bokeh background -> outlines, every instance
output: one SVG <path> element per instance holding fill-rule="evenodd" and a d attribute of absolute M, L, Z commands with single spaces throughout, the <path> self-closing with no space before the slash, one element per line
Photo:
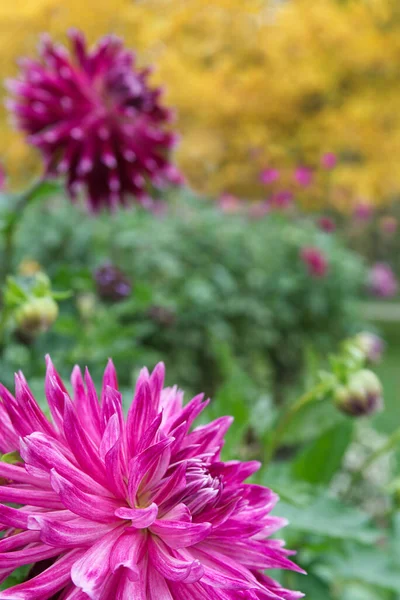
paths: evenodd
<path fill-rule="evenodd" d="M 105 34 L 116 33 L 136 52 L 140 66 L 154 65 L 151 81 L 165 88 L 165 102 L 177 113 L 174 128 L 182 138 L 174 157 L 187 181 L 181 189 L 157 194 L 151 211 L 136 209 L 89 217 L 80 204 L 72 205 L 61 185 L 48 185 L 19 217 L 12 263 L 13 282 L 2 300 L 3 313 L 10 297 L 10 317 L 1 346 L 0 379 L 12 388 L 14 371 L 21 368 L 38 397 L 43 397 L 44 354 L 50 352 L 59 371 L 67 377 L 75 363 L 88 366 L 98 382 L 108 356 L 114 358 L 127 399 L 140 366 L 165 360 L 169 383 L 177 383 L 192 394 L 202 390 L 213 397 L 208 416 L 232 413 L 236 420 L 225 454 L 261 459 L 282 413 L 318 380 L 319 371 L 330 368 L 329 355 L 339 352 L 341 341 L 367 331 L 378 337 L 379 353 L 371 359 L 383 385 L 385 409 L 357 420 L 342 413 L 331 398 L 299 412 L 288 430 L 271 465 L 260 473 L 260 481 L 275 488 L 282 497 L 280 512 L 292 520 L 286 536 L 310 576 L 283 575 L 285 585 L 304 590 L 310 600 L 400 600 L 400 498 L 399 457 L 396 434 L 400 425 L 400 303 L 398 283 L 400 272 L 400 5 L 397 0 L 45 0 L 16 0 L 0 2 L 0 73 L 3 80 L 16 75 L 21 56 L 36 56 L 39 37 L 43 32 L 66 44 L 68 28 L 80 28 L 92 43 Z M 18 193 L 42 172 L 41 159 L 16 129 L 6 105 L 0 109 L 0 160 L 7 178 L 0 205 L 3 212 L 11 209 Z M 56 314 L 44 314 L 49 325 L 33 333 L 25 327 L 32 299 L 48 294 L 51 288 L 62 292 Z M 358 477 L 358 469 L 377 451 L 376 461 Z M 18 285 L 26 291 L 26 298 L 14 300 Z"/>

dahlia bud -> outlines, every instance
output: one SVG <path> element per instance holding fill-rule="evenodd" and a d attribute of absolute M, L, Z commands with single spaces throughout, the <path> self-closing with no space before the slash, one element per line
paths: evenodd
<path fill-rule="evenodd" d="M 383 392 L 381 384 L 377 376 L 370 370 L 364 369 L 359 371 L 351 376 L 347 385 L 342 386 L 336 391 L 335 398 L 335 403 L 340 410 L 345 413 L 352 416 L 368 416 L 382 409 L 383 407 Z"/>
<path fill-rule="evenodd" d="M 130 281 L 122 271 L 117 267 L 111 264 L 105 264 L 97 269 L 94 274 L 98 294 L 103 300 L 116 302 L 125 299 L 130 295 L 132 288 Z"/>
<path fill-rule="evenodd" d="M 16 310 L 15 319 L 18 333 L 29 338 L 33 338 L 39 334 L 48 331 L 58 317 L 58 304 L 50 297 L 32 297 L 25 302 Z"/>
<path fill-rule="evenodd" d="M 382 338 L 377 335 L 367 331 L 365 331 L 357 335 L 354 340 L 357 346 L 362 352 L 368 362 L 372 364 L 375 364 L 380 362 L 385 347 L 385 343 Z"/>

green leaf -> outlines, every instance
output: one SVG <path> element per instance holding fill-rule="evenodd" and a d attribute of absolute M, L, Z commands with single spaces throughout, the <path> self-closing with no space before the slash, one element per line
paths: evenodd
<path fill-rule="evenodd" d="M 399 557 L 395 556 L 380 545 L 376 544 L 369 547 L 358 547 L 354 546 L 349 549 L 344 556 L 327 556 L 327 562 L 333 570 L 333 577 L 356 582 L 360 582 L 372 585 L 398 593 L 400 589 L 400 564 Z"/>
<path fill-rule="evenodd" d="M 290 528 L 298 531 L 325 536 L 332 539 L 353 540 L 363 544 L 368 544 L 376 542 L 380 536 L 379 531 L 373 528 L 368 515 L 357 509 L 345 505 L 339 501 L 324 495 L 320 495 L 313 500 L 308 506 L 297 507 L 281 501 L 277 506 L 276 513 L 288 519 L 290 523 Z"/>
<path fill-rule="evenodd" d="M 1 455 L 0 456 L 0 462 L 2 462 L 10 464 L 14 464 L 22 461 L 20 454 L 16 451 L 5 454 Z"/>
<path fill-rule="evenodd" d="M 326 432 L 320 437 L 305 448 L 294 462 L 292 468 L 293 474 L 298 478 L 314 484 L 328 484 L 336 473 L 341 467 L 345 453 L 352 439 L 354 426 L 352 421 L 349 419 L 337 425 Z"/>

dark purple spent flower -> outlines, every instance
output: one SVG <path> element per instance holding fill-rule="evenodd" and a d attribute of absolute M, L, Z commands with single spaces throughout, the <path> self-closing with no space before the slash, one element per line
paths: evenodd
<path fill-rule="evenodd" d="M 72 51 L 52 42 L 48 36 L 43 37 L 40 47 L 41 60 L 24 59 L 21 63 L 21 76 L 7 84 L 14 97 L 7 105 L 15 114 L 19 128 L 28 135 L 28 141 L 40 150 L 44 158 L 47 176 L 65 176 L 70 197 L 75 198 L 80 190 L 85 190 L 90 210 L 94 212 L 104 207 L 113 209 L 120 205 L 127 205 L 132 199 L 147 206 L 151 188 L 182 183 L 182 176 L 170 162 L 168 156 L 176 141 L 176 136 L 167 129 L 173 113 L 160 103 L 161 89 L 149 87 L 148 78 L 151 69 L 138 69 L 132 52 L 125 49 L 121 40 L 114 36 L 105 36 L 91 51 L 87 47 L 84 35 L 75 30 L 70 33 Z"/>
<path fill-rule="evenodd" d="M 104 300 L 113 301 L 120 301 L 130 296 L 132 290 L 132 286 L 130 281 L 124 273 L 117 267 L 111 264 L 107 264 L 97 268 L 94 274 L 98 296 Z"/>

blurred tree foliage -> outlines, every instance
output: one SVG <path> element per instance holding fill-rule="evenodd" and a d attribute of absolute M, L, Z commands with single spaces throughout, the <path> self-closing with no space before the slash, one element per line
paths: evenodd
<path fill-rule="evenodd" d="M 85 0 L 16 0 L 12 3 L 2 2 L 0 7 L 1 73 L 5 76 L 15 74 L 15 61 L 20 56 L 34 53 L 38 34 L 46 30 L 62 40 L 69 26 L 81 27 L 92 41 L 108 31 L 122 34 L 130 45 L 140 51 L 141 60 L 157 66 L 155 78 L 167 86 L 169 102 L 177 107 L 179 115 L 178 128 L 184 136 L 178 159 L 194 186 L 213 192 L 228 190 L 246 196 L 259 196 L 258 172 L 262 165 L 304 162 L 315 165 L 324 151 L 335 151 L 342 159 L 332 178 L 337 190 L 336 203 L 344 207 L 359 194 L 379 203 L 399 192 L 400 178 L 397 162 L 400 146 L 399 86 L 400 54 L 400 6 L 397 0 L 294 0 L 283 2 L 272 0 L 198 0 Z M 35 159 L 16 134 L 5 124 L 6 116 L 2 111 L 3 128 L 0 145 L 12 175 L 26 176 L 27 169 L 34 169 Z"/>

